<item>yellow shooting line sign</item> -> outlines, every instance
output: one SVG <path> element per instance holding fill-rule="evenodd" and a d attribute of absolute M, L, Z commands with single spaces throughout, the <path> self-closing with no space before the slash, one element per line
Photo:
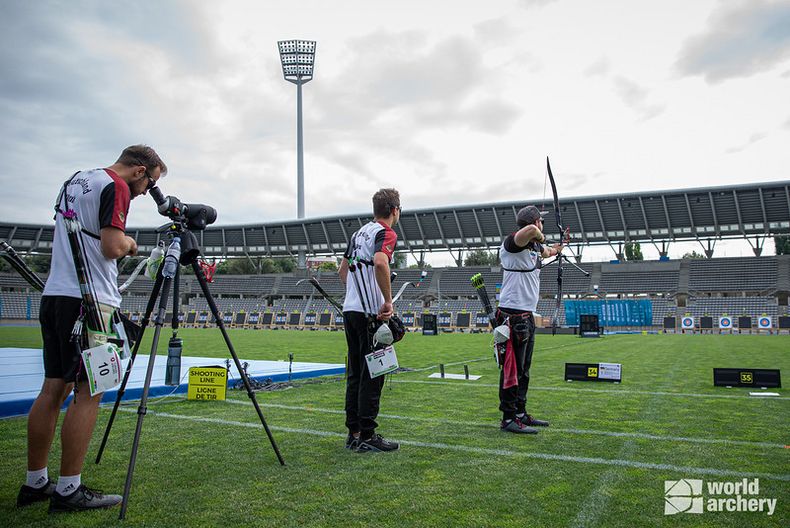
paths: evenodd
<path fill-rule="evenodd" d="M 195 400 L 214 401 L 226 399 L 227 376 L 227 370 L 223 367 L 190 367 L 189 372 L 188 395 L 188 400 Z"/>

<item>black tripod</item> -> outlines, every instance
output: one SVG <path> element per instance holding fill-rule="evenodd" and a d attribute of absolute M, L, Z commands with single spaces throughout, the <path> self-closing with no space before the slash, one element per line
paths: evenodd
<path fill-rule="evenodd" d="M 171 243 L 164 261 L 160 266 L 142 323 L 143 333 L 150 320 L 157 298 L 159 299 L 158 311 L 154 319 L 155 328 L 142 395 L 137 412 L 138 416 L 119 518 L 124 519 L 130 495 L 132 480 L 146 408 L 160 334 L 165 321 L 168 296 L 171 282 L 175 279 L 175 291 L 178 292 L 179 270 L 178 261 L 172 270 L 166 271 L 168 261 L 174 242 Z M 248 377 L 241 364 L 225 328 L 223 319 L 210 292 L 204 275 L 197 262 L 200 251 L 196 236 L 180 222 L 174 222 L 169 228 L 174 240 L 178 236 L 181 241 L 180 263 L 191 266 L 232 357 L 246 389 L 279 461 L 281 465 L 285 464 L 255 396 Z M 142 338 L 142 332 L 133 349 L 132 356 L 121 385 L 97 456 L 96 463 L 100 462 L 111 428 L 127 384 Z M 178 314 L 174 310 L 172 319 L 177 320 Z M 174 323 L 174 331 L 178 324 Z"/>

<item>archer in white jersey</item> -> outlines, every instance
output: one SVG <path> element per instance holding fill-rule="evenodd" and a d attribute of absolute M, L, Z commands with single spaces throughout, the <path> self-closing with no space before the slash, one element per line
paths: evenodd
<path fill-rule="evenodd" d="M 348 349 L 346 400 L 345 404 L 347 433 L 346 448 L 362 451 L 382 452 L 398 450 L 398 444 L 386 440 L 375 432 L 384 376 L 371 377 L 365 356 L 373 351 L 373 336 L 378 327 L 393 315 L 390 269 L 397 237 L 392 228 L 399 220 L 401 211 L 399 193 L 394 189 L 382 189 L 373 195 L 373 207 L 374 219 L 352 235 L 340 266 L 339 273 L 341 280 L 346 286 L 346 295 L 343 309 L 345 330 Z"/>
<path fill-rule="evenodd" d="M 503 272 L 503 280 L 497 317 L 497 325 L 508 325 L 509 334 L 500 374 L 499 394 L 500 406 L 503 416 L 500 426 L 504 432 L 534 434 L 538 432 L 533 426 L 549 426 L 548 422 L 533 418 L 526 410 L 529 374 L 534 346 L 535 321 L 533 313 L 536 309 L 539 296 L 541 257 L 557 256 L 563 247 L 560 243 L 548 248 L 541 244 L 546 241 L 542 231 L 543 225 L 542 214 L 535 206 L 527 206 L 518 211 L 516 221 L 519 229 L 506 237 L 500 248 L 500 256 Z"/>
<path fill-rule="evenodd" d="M 80 248 L 86 277 L 90 277 L 98 301 L 116 307 L 120 304 L 117 282 L 116 259 L 125 255 L 134 255 L 137 250 L 136 242 L 125 234 L 126 218 L 130 200 L 146 193 L 168 169 L 152 148 L 144 145 L 135 145 L 125 149 L 115 163 L 107 168 L 78 172 L 69 180 L 58 200 L 51 269 L 41 301 L 40 318 L 43 347 L 44 383 L 28 415 L 27 462 L 27 483 L 21 486 L 16 505 L 24 506 L 49 499 L 49 512 L 75 511 L 111 507 L 121 502 L 122 496 L 105 494 L 87 488 L 81 481 L 83 464 L 103 393 L 91 395 L 79 351 L 70 338 L 81 311 L 82 299 L 73 257 L 61 212 L 76 216 L 82 227 Z M 54 445 L 62 446 L 58 484 L 48 478 L 48 458 L 56 431 L 55 426 L 64 400 L 73 387 L 75 393 L 60 427 L 60 441 Z"/>
<path fill-rule="evenodd" d="M 103 228 L 111 227 L 124 231 L 130 203 L 130 188 L 113 170 L 104 168 L 78 172 L 67 181 L 58 197 L 57 208 L 61 211 L 74 211 L 82 227 L 83 257 L 91 278 L 98 302 L 117 308 L 121 305 L 121 296 L 118 290 L 116 260 L 102 254 L 100 233 Z M 50 272 L 43 295 L 82 298 L 62 213 L 55 216 L 56 223 Z"/>
<path fill-rule="evenodd" d="M 349 266 L 349 274 L 346 280 L 346 293 L 343 308 L 344 312 L 350 311 L 366 313 L 370 315 L 378 315 L 379 310 L 385 301 L 382 289 L 376 279 L 376 272 L 374 260 L 376 254 L 381 253 L 386 256 L 388 263 L 392 265 L 395 246 L 397 241 L 397 236 L 393 229 L 382 220 L 369 222 L 352 235 L 344 256 Z M 389 277 L 386 282 L 389 286 Z M 391 302 L 391 294 L 389 300 Z"/>

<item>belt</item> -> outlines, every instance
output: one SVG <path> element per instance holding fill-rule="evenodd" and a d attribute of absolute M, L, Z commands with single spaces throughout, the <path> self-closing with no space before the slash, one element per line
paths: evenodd
<path fill-rule="evenodd" d="M 506 312 L 498 308 L 497 311 L 506 316 L 516 316 L 533 315 L 533 311 L 527 311 L 516 313 L 512 313 Z"/>

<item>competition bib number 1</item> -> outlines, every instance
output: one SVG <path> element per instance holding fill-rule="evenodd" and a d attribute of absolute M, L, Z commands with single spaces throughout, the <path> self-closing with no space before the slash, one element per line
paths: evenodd
<path fill-rule="evenodd" d="M 385 348 L 370 353 L 365 356 L 370 374 L 371 378 L 375 378 L 397 370 L 399 366 L 394 347 L 390 345 Z"/>

